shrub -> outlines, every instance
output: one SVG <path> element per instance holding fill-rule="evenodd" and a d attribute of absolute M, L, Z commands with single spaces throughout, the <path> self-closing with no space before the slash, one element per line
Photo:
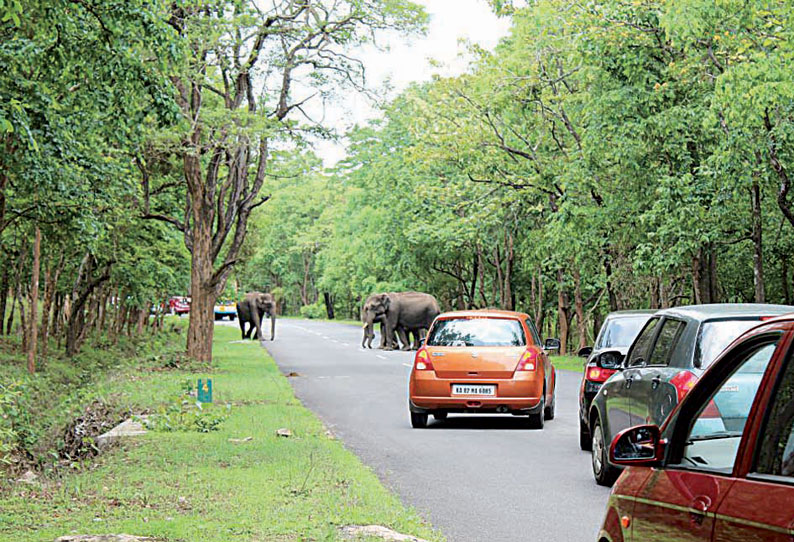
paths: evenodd
<path fill-rule="evenodd" d="M 231 405 L 220 406 L 212 404 L 195 403 L 195 406 L 186 400 L 180 399 L 159 407 L 157 412 L 142 420 L 144 426 L 148 429 L 153 431 L 172 432 L 177 431 L 206 433 L 218 430 L 220 426 L 227 418 Z"/>
<path fill-rule="evenodd" d="M 326 317 L 326 308 L 323 302 L 319 300 L 313 304 L 302 306 L 299 312 L 302 317 L 312 319 L 321 319 Z"/>

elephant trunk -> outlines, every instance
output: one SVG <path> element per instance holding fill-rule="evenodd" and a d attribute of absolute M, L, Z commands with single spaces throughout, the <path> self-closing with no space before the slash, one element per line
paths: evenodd
<path fill-rule="evenodd" d="M 273 341 L 275 337 L 275 330 L 276 318 L 275 311 L 273 311 L 270 316 L 271 322 L 271 335 L 270 340 Z"/>

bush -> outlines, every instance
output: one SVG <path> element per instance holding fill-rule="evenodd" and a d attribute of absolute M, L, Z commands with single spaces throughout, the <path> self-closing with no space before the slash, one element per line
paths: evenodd
<path fill-rule="evenodd" d="M 142 420 L 144 426 L 149 430 L 165 432 L 195 432 L 206 433 L 219 430 L 221 424 L 227 419 L 231 405 L 220 406 L 211 404 L 196 403 L 192 405 L 189 401 L 180 399 L 165 405 L 161 405 L 155 413 Z"/>
<path fill-rule="evenodd" d="M 325 305 L 322 301 L 318 301 L 311 305 L 302 306 L 299 312 L 302 317 L 312 319 L 321 319 L 326 318 L 327 314 Z"/>

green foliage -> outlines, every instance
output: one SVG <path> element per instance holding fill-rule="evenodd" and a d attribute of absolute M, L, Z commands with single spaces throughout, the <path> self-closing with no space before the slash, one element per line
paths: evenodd
<path fill-rule="evenodd" d="M 223 405 L 205 404 L 197 403 L 193 404 L 180 396 L 170 402 L 160 405 L 155 412 L 147 416 L 143 421 L 144 426 L 150 430 L 163 432 L 186 431 L 205 433 L 219 430 L 222 423 L 228 418 L 231 408 L 230 404 Z"/>
<path fill-rule="evenodd" d="M 742 2 L 662 1 L 575 5 L 559 0 L 543 0 L 519 6 L 512 2 L 491 2 L 496 12 L 512 17 L 512 29 L 492 53 L 471 47 L 472 64 L 465 74 L 410 87 L 384 108 L 383 118 L 349 132 L 349 156 L 332 171 L 304 173 L 296 185 L 312 187 L 312 196 L 294 188 L 279 194 L 279 203 L 292 217 L 309 216 L 318 229 L 279 218 L 278 234 L 249 250 L 271 269 L 270 281 L 292 291 L 287 311 L 297 314 L 296 303 L 313 306 L 321 293 L 330 293 L 338 310 L 354 318 L 363 299 L 374 291 L 417 289 L 435 293 L 444 308 L 499 306 L 525 310 L 544 322 L 545 333 L 558 333 L 560 319 L 572 320 L 578 297 L 583 320 L 574 322 L 584 341 L 604 314 L 614 309 L 655 307 L 698 302 L 759 300 L 758 283 L 765 287 L 764 301 L 791 302 L 793 287 L 790 261 L 794 224 L 787 178 L 794 146 L 794 58 L 793 9 L 790 2 Z M 275 256 L 308 241 L 317 243 L 303 260 Z M 297 296 L 297 284 L 311 284 L 312 296 Z M 750 204 L 753 186 L 762 194 L 757 209 Z M 312 210 L 313 196 L 323 200 L 324 211 Z M 335 198 L 319 197 L 322 190 L 333 191 Z"/>

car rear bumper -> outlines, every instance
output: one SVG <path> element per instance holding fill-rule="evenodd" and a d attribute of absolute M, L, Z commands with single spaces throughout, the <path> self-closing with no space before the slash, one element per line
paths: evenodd
<path fill-rule="evenodd" d="M 414 397 L 409 402 L 409 408 L 411 412 L 420 413 L 439 412 L 462 413 L 476 413 L 480 412 L 495 413 L 510 413 L 518 415 L 527 414 L 536 414 L 542 406 L 540 397 L 509 398 L 499 397 Z"/>

